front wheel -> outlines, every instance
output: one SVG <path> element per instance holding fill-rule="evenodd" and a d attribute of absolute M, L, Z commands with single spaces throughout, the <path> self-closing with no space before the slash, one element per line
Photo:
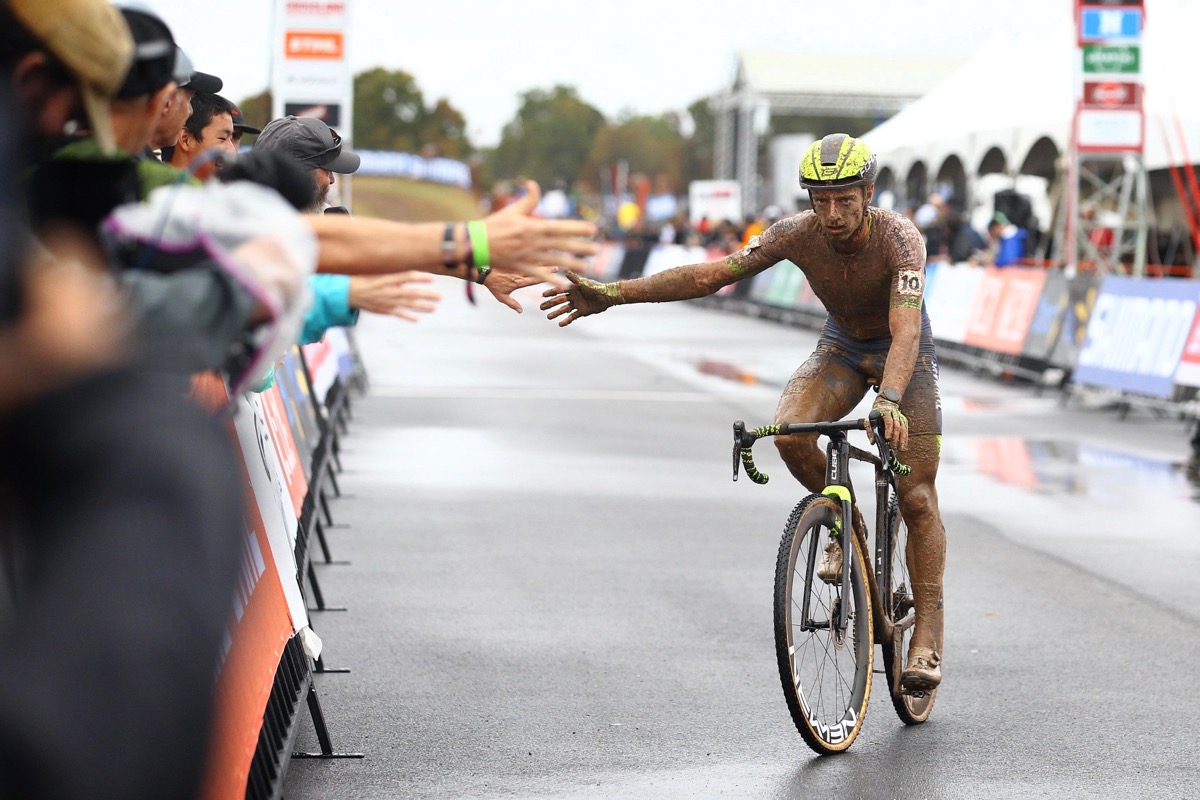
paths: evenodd
<path fill-rule="evenodd" d="M 899 511 L 897 498 L 893 493 L 887 515 L 888 540 L 880 545 L 891 551 L 885 557 L 886 567 L 877 572 L 880 593 L 886 608 L 878 610 L 883 618 L 895 626 L 896 632 L 893 639 L 881 641 L 882 654 L 893 706 L 900 719 L 909 726 L 925 722 L 932 712 L 937 689 L 916 694 L 903 691 L 900 685 L 900 678 L 912 636 L 915 613 L 910 577 L 907 565 L 908 529 Z M 940 629 L 934 637 L 940 645 L 942 639 Z"/>
<path fill-rule="evenodd" d="M 811 495 L 796 506 L 784 530 L 777 561 L 774 603 L 774 621 L 776 648 L 782 686 L 790 713 L 805 742 L 819 754 L 842 752 L 851 746 L 862 727 L 870 694 L 874 656 L 872 613 L 861 543 L 842 519 L 840 502 L 821 495 Z M 841 583 L 827 584 L 816 575 L 817 566 L 834 530 L 844 546 L 850 542 L 849 593 L 844 593 Z M 833 623 L 844 606 L 846 627 L 839 631 Z"/>

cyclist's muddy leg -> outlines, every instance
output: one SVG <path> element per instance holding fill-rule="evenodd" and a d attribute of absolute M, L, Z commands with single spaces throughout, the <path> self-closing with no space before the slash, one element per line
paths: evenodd
<path fill-rule="evenodd" d="M 898 498 L 902 516 L 908 528 L 908 541 L 906 558 L 912 585 L 916 616 L 911 647 L 929 647 L 940 654 L 944 643 L 935 640 L 942 628 L 942 589 L 945 560 L 946 536 L 939 509 L 935 480 L 938 469 L 936 436 L 918 436 L 910 438 L 908 448 L 898 456 L 912 467 L 912 472 L 898 481 Z"/>
<path fill-rule="evenodd" d="M 774 420 L 779 424 L 840 420 L 849 413 L 864 395 L 869 385 L 865 375 L 836 358 L 828 346 L 818 345 L 817 350 L 798 368 L 789 381 L 778 404 Z M 818 446 L 818 436 L 778 436 L 774 440 L 781 457 L 794 477 L 811 492 L 820 492 L 825 488 L 826 460 L 824 453 Z M 854 526 L 861 536 L 864 532 L 861 517 L 856 507 Z"/>

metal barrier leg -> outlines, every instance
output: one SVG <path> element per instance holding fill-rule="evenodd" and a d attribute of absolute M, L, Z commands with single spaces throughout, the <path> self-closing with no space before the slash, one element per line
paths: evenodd
<path fill-rule="evenodd" d="M 313 565 L 310 561 L 307 567 L 307 573 L 310 585 L 313 592 L 313 598 L 316 603 L 316 607 L 308 609 L 310 611 L 346 611 L 347 609 L 343 607 L 331 607 L 326 605 L 319 584 Z"/>
<path fill-rule="evenodd" d="M 340 753 L 334 751 L 331 739 L 314 685 L 310 685 L 307 699 L 307 703 L 321 750 L 317 753 L 303 752 L 293 752 L 293 758 L 340 759 L 358 759 L 366 757 L 364 753 Z"/>

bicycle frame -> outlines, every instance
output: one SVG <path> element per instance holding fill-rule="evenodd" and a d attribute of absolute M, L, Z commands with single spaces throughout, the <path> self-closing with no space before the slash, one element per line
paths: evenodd
<path fill-rule="evenodd" d="M 892 535 L 887 519 L 891 493 L 896 491 L 896 476 L 908 474 L 912 469 L 898 461 L 883 435 L 882 421 L 878 412 L 872 412 L 869 418 L 837 422 L 772 425 L 748 431 L 741 420 L 734 423 L 733 479 L 737 481 L 739 464 L 745 467 L 747 475 L 756 483 L 765 483 L 770 479 L 755 468 L 750 449 L 756 440 L 768 436 L 811 434 L 826 435 L 829 440 L 826 445 L 827 467 L 823 494 L 839 502 L 843 528 L 848 527 L 853 536 L 853 509 L 855 498 L 849 467 L 851 459 L 872 463 L 875 469 L 876 513 L 875 569 L 866 571 L 868 590 L 880 613 L 875 615 L 876 637 L 880 640 L 892 640 L 913 624 L 911 616 L 896 625 L 885 612 L 879 585 L 890 586 Z M 850 444 L 847 435 L 849 430 L 863 430 L 872 429 L 878 455 L 860 449 Z M 849 593 L 851 547 L 842 546 L 842 592 L 844 596 Z M 830 628 L 844 634 L 847 624 L 845 604 L 840 604 L 834 618 L 829 621 Z M 803 628 L 812 629 L 819 627 L 809 617 L 807 592 L 802 608 Z M 809 562 L 807 580 L 812 581 L 813 564 Z"/>

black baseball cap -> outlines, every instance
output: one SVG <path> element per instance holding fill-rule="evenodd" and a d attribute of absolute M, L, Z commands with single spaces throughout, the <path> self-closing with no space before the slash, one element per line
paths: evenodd
<path fill-rule="evenodd" d="M 133 58 L 130 67 L 122 84 L 115 96 L 119 98 L 132 98 L 153 94 L 175 79 L 176 46 L 171 31 L 161 19 L 150 13 L 135 8 L 121 7 L 121 11 L 134 42 Z"/>
<path fill-rule="evenodd" d="M 174 73 L 174 80 L 180 88 L 186 88 L 194 91 L 215 94 L 221 91 L 224 82 L 218 77 L 207 73 L 196 71 L 190 57 L 180 48 L 176 47 L 176 61 Z"/>
<path fill-rule="evenodd" d="M 321 120 L 310 117 L 287 116 L 270 122 L 261 132 L 254 145 L 254 149 L 276 150 L 289 156 L 308 168 L 321 168 L 341 174 L 355 173 L 361 163 L 360 157 L 352 151 L 343 149 L 341 137 Z"/>
<path fill-rule="evenodd" d="M 245 119 L 240 110 L 237 106 L 231 103 L 231 114 L 234 130 L 241 133 L 255 135 L 263 131 L 259 128 L 251 126 L 245 122 Z"/>

